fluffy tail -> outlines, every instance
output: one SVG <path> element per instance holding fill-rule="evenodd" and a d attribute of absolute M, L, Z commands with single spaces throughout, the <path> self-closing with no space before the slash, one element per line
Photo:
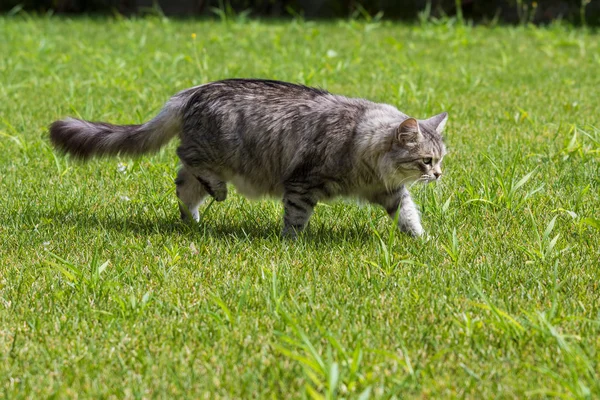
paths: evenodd
<path fill-rule="evenodd" d="M 91 122 L 72 118 L 56 121 L 50 125 L 50 139 L 55 147 L 78 158 L 87 159 L 96 156 L 122 154 L 136 155 L 156 151 L 166 144 L 181 131 L 181 100 L 176 98 L 170 100 L 155 118 L 141 125 L 116 125 L 100 122 Z"/>

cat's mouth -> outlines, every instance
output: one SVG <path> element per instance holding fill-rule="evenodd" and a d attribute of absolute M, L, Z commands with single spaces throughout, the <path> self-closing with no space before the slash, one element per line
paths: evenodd
<path fill-rule="evenodd" d="M 422 174 L 414 173 L 414 171 L 403 171 L 409 173 L 400 173 L 395 175 L 393 179 L 386 182 L 386 186 L 391 187 L 398 187 L 401 185 L 412 185 L 418 183 L 427 184 L 433 181 L 437 181 L 438 179 L 435 175 L 431 174 Z"/>
<path fill-rule="evenodd" d="M 421 182 L 425 184 L 436 181 L 439 179 L 433 175 L 423 174 L 425 175 L 421 175 L 417 181 L 417 182 Z"/>

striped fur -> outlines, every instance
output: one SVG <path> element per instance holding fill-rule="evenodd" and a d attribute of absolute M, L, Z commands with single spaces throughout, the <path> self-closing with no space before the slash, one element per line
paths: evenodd
<path fill-rule="evenodd" d="M 137 155 L 156 151 L 181 132 L 181 116 L 182 98 L 174 97 L 165 106 L 155 118 L 142 125 L 117 125 L 101 122 L 91 122 L 73 118 L 56 121 L 50 125 L 50 139 L 55 147 L 78 158 L 85 159 L 95 156 L 122 154 Z"/>
<path fill-rule="evenodd" d="M 157 150 L 177 135 L 181 142 L 177 152 L 182 164 L 176 183 L 182 217 L 198 220 L 198 207 L 207 195 L 221 202 L 227 198 L 227 181 L 235 185 L 239 192 L 249 197 L 274 196 L 284 198 L 284 235 L 293 237 L 305 227 L 317 203 L 338 196 L 358 197 L 383 206 L 403 231 L 417 236 L 423 233 L 418 212 L 408 193 L 407 185 L 416 181 L 428 182 L 439 178 L 445 149 L 441 134 L 447 119 L 446 112 L 426 120 L 416 121 L 389 105 L 335 95 L 323 90 L 277 81 L 242 79 L 233 79 L 206 84 L 185 90 L 173 96 L 156 117 L 145 124 L 123 126 L 68 118 L 50 125 L 50 139 L 58 149 L 82 159 L 98 156 L 120 154 L 137 155 Z"/>

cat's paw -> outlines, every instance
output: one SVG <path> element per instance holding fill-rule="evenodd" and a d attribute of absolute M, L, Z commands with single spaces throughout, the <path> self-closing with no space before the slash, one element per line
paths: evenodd
<path fill-rule="evenodd" d="M 198 210 L 191 211 L 185 207 L 180 204 L 179 208 L 181 220 L 186 223 L 195 222 L 199 222 L 199 215 Z"/>
<path fill-rule="evenodd" d="M 419 237 L 423 236 L 425 232 L 421 225 L 409 225 L 411 226 L 405 225 L 399 225 L 400 230 L 414 237 Z"/>
<path fill-rule="evenodd" d="M 281 235 L 282 238 L 288 240 L 296 240 L 302 229 L 301 227 L 297 227 L 289 225 L 290 226 L 284 226 Z"/>

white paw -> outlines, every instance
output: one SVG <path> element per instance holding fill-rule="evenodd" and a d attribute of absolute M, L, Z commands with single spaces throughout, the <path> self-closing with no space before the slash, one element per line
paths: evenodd
<path fill-rule="evenodd" d="M 413 228 L 409 233 L 416 237 L 420 237 L 424 235 L 425 233 L 424 229 L 420 226 L 415 226 L 417 227 L 413 227 Z"/>
<path fill-rule="evenodd" d="M 186 208 L 180 205 L 179 210 L 180 208 L 180 214 L 182 221 L 187 222 L 192 222 L 190 221 L 199 222 L 199 215 L 198 210 L 190 211 Z"/>
<path fill-rule="evenodd" d="M 401 225 L 403 224 L 399 225 L 400 230 L 412 236 L 417 237 L 424 235 L 424 230 L 421 225 Z"/>

